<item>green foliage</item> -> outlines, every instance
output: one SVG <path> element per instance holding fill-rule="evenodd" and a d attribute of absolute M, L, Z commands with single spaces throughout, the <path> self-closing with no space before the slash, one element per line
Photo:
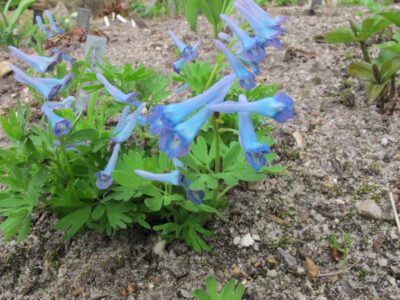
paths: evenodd
<path fill-rule="evenodd" d="M 346 260 L 348 254 L 351 247 L 351 237 L 349 233 L 347 232 L 343 235 L 342 241 L 339 242 L 337 238 L 336 234 L 332 234 L 330 238 L 330 247 L 343 255 Z"/>
<path fill-rule="evenodd" d="M 26 9 L 28 9 L 36 0 L 21 0 L 9 19 L 7 18 L 10 8 L 14 7 L 16 1 L 9 0 L 5 5 L 3 10 L 0 10 L 1 15 L 2 19 L 0 21 L 0 44 L 15 45 L 19 43 L 19 41 L 32 35 L 35 30 L 35 26 L 31 26 L 23 28 L 23 29 L 18 37 L 14 37 L 14 31 L 18 25 L 18 21 Z"/>
<path fill-rule="evenodd" d="M 325 35 L 325 41 L 329 43 L 359 43 L 364 60 L 352 62 L 348 68 L 348 73 L 353 76 L 367 82 L 367 91 L 370 101 L 374 101 L 382 113 L 388 110 L 384 107 L 390 102 L 392 103 L 388 113 L 393 113 L 397 102 L 396 89 L 396 75 L 400 68 L 400 12 L 375 6 L 370 8 L 374 13 L 359 23 L 351 20 L 349 28 L 342 27 Z M 371 58 L 368 47 L 371 43 L 373 47 L 379 50 L 379 54 L 376 58 Z M 384 35 L 386 41 L 378 44 L 373 44 L 374 38 L 379 34 Z"/>
<path fill-rule="evenodd" d="M 233 10 L 233 0 L 216 0 L 212 1 L 202 0 L 187 0 L 186 4 L 185 13 L 186 18 L 193 31 L 197 31 L 197 16 L 202 13 L 207 19 L 214 29 L 214 34 L 216 38 L 218 34 L 223 28 L 223 22 L 220 18 L 220 14 L 225 14 L 230 15 Z"/>
<path fill-rule="evenodd" d="M 225 284 L 219 292 L 218 283 L 215 277 L 208 277 L 206 280 L 206 287 L 205 291 L 198 289 L 193 292 L 193 296 L 199 300 L 241 300 L 243 296 L 245 291 L 245 287 L 240 282 L 239 284 L 233 279 L 229 280 L 227 284 Z"/>

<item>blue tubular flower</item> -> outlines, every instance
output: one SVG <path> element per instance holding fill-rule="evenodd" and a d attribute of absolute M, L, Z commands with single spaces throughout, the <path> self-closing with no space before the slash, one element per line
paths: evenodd
<path fill-rule="evenodd" d="M 67 120 L 59 116 L 55 113 L 53 111 L 50 107 L 45 104 L 41 107 L 41 111 L 45 114 L 49 121 L 53 129 L 53 134 L 58 137 L 64 136 L 65 135 L 69 133 L 71 125 L 70 121 Z"/>
<path fill-rule="evenodd" d="M 182 187 L 185 189 L 188 199 L 196 205 L 201 205 L 204 199 L 205 195 L 204 191 L 196 190 L 191 190 L 190 187 L 191 182 L 189 179 L 185 178 L 184 178 L 182 182 Z"/>
<path fill-rule="evenodd" d="M 279 26 L 283 19 L 277 20 L 272 19 L 268 14 L 264 12 L 262 17 L 259 16 L 260 12 L 249 6 L 251 2 L 247 2 L 245 1 L 237 1 L 233 4 L 236 8 L 244 17 L 253 29 L 257 36 L 259 45 L 264 48 L 271 44 L 276 45 L 280 44 L 276 41 L 281 33 L 285 31 Z M 261 11 L 263 9 L 259 8 Z"/>
<path fill-rule="evenodd" d="M 37 72 L 41 73 L 45 73 L 50 71 L 53 70 L 54 66 L 58 63 L 60 56 L 59 54 L 55 54 L 54 56 L 50 57 L 39 56 L 33 55 L 29 55 L 16 48 L 12 46 L 8 46 L 9 49 L 12 55 L 22 60 L 27 63 L 30 67 L 34 68 Z"/>
<path fill-rule="evenodd" d="M 173 32 L 169 32 L 169 34 L 172 39 L 178 48 L 182 55 L 182 58 L 177 61 L 173 64 L 173 68 L 176 73 L 180 73 L 181 70 L 187 61 L 192 61 L 196 58 L 197 54 L 196 50 L 200 45 L 200 41 L 199 41 L 192 47 L 191 47 L 187 45 L 178 38 Z"/>
<path fill-rule="evenodd" d="M 51 78 L 39 78 L 31 77 L 26 74 L 21 70 L 14 65 L 10 64 L 10 68 L 12 69 L 15 74 L 15 79 L 20 82 L 31 86 L 46 98 L 46 100 L 50 100 L 53 98 L 62 90 L 72 81 L 74 75 L 72 73 L 67 75 L 63 79 Z"/>
<path fill-rule="evenodd" d="M 75 64 L 76 63 L 76 59 L 72 57 L 64 52 L 58 49 L 51 49 L 51 50 L 54 54 L 58 54 L 61 59 L 69 63 L 71 66 Z"/>
<path fill-rule="evenodd" d="M 75 147 L 81 146 L 85 146 L 89 145 L 89 142 L 85 141 L 80 141 L 82 142 L 77 142 L 69 144 L 64 145 L 65 149 L 65 150 L 70 151 L 77 151 L 79 150 Z M 60 147 L 61 145 L 60 141 L 59 140 L 55 140 L 54 142 L 54 146 L 56 147 Z"/>
<path fill-rule="evenodd" d="M 264 155 L 269 153 L 270 148 L 266 145 L 258 142 L 257 138 L 251 118 L 251 113 L 247 112 L 240 112 L 238 118 L 239 135 L 240 139 L 240 143 L 245 153 L 245 157 L 248 162 L 252 168 L 258 171 L 262 166 L 266 165 L 267 162 Z M 245 104 L 248 103 L 246 97 L 243 95 L 239 95 L 239 103 Z"/>
<path fill-rule="evenodd" d="M 65 108 L 70 109 L 72 105 L 75 100 L 75 97 L 71 96 L 70 96 L 59 102 L 53 102 L 47 101 L 43 104 L 45 105 L 51 109 L 63 109 Z"/>
<path fill-rule="evenodd" d="M 181 123 L 173 128 L 164 127 L 160 132 L 159 145 L 160 150 L 166 153 L 169 158 L 175 158 L 179 157 L 184 156 L 190 151 L 190 145 L 203 125 L 208 119 L 212 113 L 212 111 L 206 105 L 194 115 L 186 121 Z M 224 98 L 230 89 L 230 85 L 224 88 L 218 96 L 218 97 L 213 99 L 211 103 L 219 103 L 224 101 Z"/>
<path fill-rule="evenodd" d="M 65 31 L 61 28 L 59 28 L 56 24 L 50 11 L 49 10 L 45 10 L 45 12 L 44 12 L 50 24 L 51 30 L 57 34 L 63 34 Z"/>
<path fill-rule="evenodd" d="M 150 111 L 148 119 L 148 124 L 150 124 L 150 129 L 152 134 L 158 134 L 163 127 L 166 126 L 171 128 L 182 122 L 187 117 L 193 113 L 202 106 L 213 101 L 214 99 L 219 98 L 226 88 L 230 88 L 231 85 L 236 78 L 235 73 L 224 77 L 212 86 L 211 88 L 199 95 L 182 102 L 163 106 L 159 105 L 155 107 Z M 225 93 L 223 97 L 227 94 Z"/>
<path fill-rule="evenodd" d="M 98 172 L 94 175 L 97 177 L 96 185 L 98 188 L 103 190 L 108 188 L 112 185 L 113 181 L 112 176 L 111 178 L 111 173 L 115 168 L 117 162 L 118 156 L 118 154 L 120 150 L 120 145 L 118 142 L 114 147 L 111 157 L 106 167 L 103 171 Z"/>
<path fill-rule="evenodd" d="M 51 32 L 48 30 L 46 28 L 43 23 L 43 21 L 41 17 L 41 16 L 37 15 L 39 16 L 36 16 L 36 23 L 37 23 L 40 30 L 44 33 L 45 33 L 47 39 L 50 39 L 52 36 Z"/>
<path fill-rule="evenodd" d="M 280 17 L 276 19 L 273 18 L 252 0 L 235 0 L 236 4 L 245 8 L 249 11 L 249 13 L 253 15 L 257 18 L 267 27 L 273 27 L 277 28 L 281 25 L 280 24 L 286 21 L 286 17 Z"/>
<path fill-rule="evenodd" d="M 130 105 L 139 106 L 140 102 L 136 100 L 137 93 L 133 92 L 128 94 L 123 93 L 121 90 L 109 83 L 109 82 L 102 74 L 98 73 L 97 72 L 96 76 L 98 80 L 102 83 L 107 90 L 113 97 L 117 102 L 125 103 Z"/>
<path fill-rule="evenodd" d="M 265 49 L 258 44 L 256 39 L 251 37 L 227 16 L 221 13 L 221 19 L 224 20 L 229 27 L 235 34 L 238 38 L 242 45 L 241 56 L 250 61 L 255 63 L 259 63 L 264 60 L 265 56 Z"/>
<path fill-rule="evenodd" d="M 209 105 L 209 108 L 214 111 L 226 113 L 236 113 L 245 112 L 256 113 L 272 118 L 277 122 L 282 123 L 289 119 L 293 117 L 293 100 L 289 96 L 284 93 L 279 93 L 271 97 L 265 98 L 257 101 L 244 103 L 240 103 L 231 101 L 227 101 L 221 104 Z"/>
<path fill-rule="evenodd" d="M 182 186 L 185 190 L 188 200 L 192 201 L 194 204 L 199 205 L 201 204 L 204 198 L 205 194 L 203 191 L 195 191 L 190 189 L 191 181 L 186 178 L 177 170 L 168 173 L 160 174 L 152 173 L 147 171 L 141 170 L 136 170 L 134 171 L 137 175 L 149 180 L 160 182 L 177 186 Z"/>
<path fill-rule="evenodd" d="M 182 176 L 178 170 L 167 173 L 160 174 L 152 173 L 147 171 L 141 170 L 135 170 L 134 172 L 139 176 L 140 176 L 149 180 L 154 181 L 170 184 L 175 186 L 179 186 L 181 181 Z"/>
<path fill-rule="evenodd" d="M 229 63 L 234 70 L 240 81 L 240 83 L 241 87 L 247 90 L 254 88 L 256 84 L 254 75 L 245 68 L 240 62 L 229 50 L 224 44 L 217 40 L 213 41 L 217 47 L 224 53 Z"/>
<path fill-rule="evenodd" d="M 120 121 L 117 125 L 115 130 L 112 135 L 112 140 L 118 143 L 120 143 L 124 142 L 130 137 L 135 126 L 138 121 L 139 116 L 141 111 L 146 104 L 147 103 L 144 103 L 139 106 L 135 112 L 129 115 L 128 116 L 129 109 L 126 108 L 130 106 L 125 107 L 121 115 Z"/>

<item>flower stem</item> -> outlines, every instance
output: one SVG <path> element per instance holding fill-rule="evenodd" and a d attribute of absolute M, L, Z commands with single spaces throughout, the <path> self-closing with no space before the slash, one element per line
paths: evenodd
<path fill-rule="evenodd" d="M 220 167 L 221 162 L 220 151 L 220 134 L 218 128 L 218 124 L 217 115 L 218 114 L 214 113 L 212 118 L 212 122 L 214 130 L 215 153 L 215 163 L 214 174 L 217 174 L 221 172 Z M 217 204 L 218 200 L 219 188 L 217 187 L 213 192 L 212 204 L 214 208 Z"/>
<path fill-rule="evenodd" d="M 64 139 L 60 138 L 60 146 L 61 152 L 65 161 L 64 160 L 64 164 L 66 167 L 67 172 L 70 180 L 74 179 L 73 178 L 73 173 L 71 168 L 69 164 L 69 158 L 67 152 L 65 148 L 66 144 L 65 145 Z"/>
<path fill-rule="evenodd" d="M 360 46 L 364 57 L 364 59 L 367 63 L 371 63 L 371 61 L 368 51 L 367 46 L 365 42 L 360 42 Z"/>

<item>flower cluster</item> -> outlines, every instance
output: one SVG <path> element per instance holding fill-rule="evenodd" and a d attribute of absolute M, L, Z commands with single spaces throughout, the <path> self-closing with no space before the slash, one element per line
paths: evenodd
<path fill-rule="evenodd" d="M 155 106 L 147 113 L 146 103 L 141 103 L 136 92 L 126 93 L 113 84 L 101 73 L 96 74 L 97 79 L 117 102 L 124 105 L 117 124 L 110 135 L 112 153 L 104 170 L 95 173 L 97 189 L 106 190 L 113 184 L 112 173 L 116 167 L 121 146 L 130 138 L 137 124 L 149 127 L 151 134 L 159 136 L 158 143 L 159 149 L 174 161 L 175 170 L 161 174 L 152 173 L 145 170 L 134 170 L 135 174 L 146 179 L 182 187 L 185 191 L 188 199 L 197 205 L 201 204 L 205 195 L 203 191 L 190 189 L 191 181 L 182 174 L 186 168 L 178 158 L 188 155 L 192 143 L 203 126 L 214 113 L 216 118 L 219 113 L 238 113 L 239 140 L 249 165 L 257 171 L 267 164 L 265 156 L 270 150 L 268 146 L 258 141 L 254 126 L 251 119 L 251 113 L 260 114 L 281 123 L 293 117 L 293 100 L 284 93 L 279 93 L 274 96 L 251 102 L 247 101 L 245 95 L 240 95 L 238 101 L 224 101 L 234 82 L 238 79 L 242 89 L 253 89 L 256 84 L 256 77 L 260 72 L 260 65 L 266 57 L 266 47 L 271 46 L 280 47 L 279 35 L 284 31 L 280 26 L 284 18 L 273 19 L 252 0 L 235 0 L 234 5 L 247 21 L 255 35 L 251 36 L 226 15 L 220 15 L 235 36 L 235 38 L 223 33 L 219 36 L 232 43 L 233 52 L 223 42 L 216 40 L 215 44 L 225 55 L 234 72 L 224 76 L 202 93 L 179 103 Z M 57 114 L 57 110 L 71 107 L 75 97 L 70 97 L 58 102 L 51 101 L 74 79 L 72 73 L 60 79 L 31 77 L 15 66 L 11 65 L 17 80 L 30 86 L 46 98 L 41 110 L 49 121 L 55 136 L 60 138 L 69 133 L 71 129 L 71 122 Z M 12 54 L 25 62 L 37 72 L 43 74 L 51 71 L 60 60 L 74 61 L 69 56 L 58 50 L 53 50 L 54 55 L 50 57 L 29 55 L 13 47 L 9 47 Z M 182 57 L 172 65 L 175 71 L 179 74 L 185 63 L 195 60 L 200 42 L 191 47 L 182 42 L 174 33 L 170 32 L 171 37 L 181 52 Z M 46 16 L 50 24 L 51 32 L 44 26 L 41 17 L 36 18 L 40 28 L 49 39 L 53 33 L 58 34 L 63 32 L 55 23 L 50 13 L 46 10 Z M 63 145 L 68 150 L 76 150 L 75 145 Z M 59 139 L 54 145 L 63 146 Z"/>
<path fill-rule="evenodd" d="M 243 89 L 252 89 L 256 84 L 255 75 L 259 74 L 259 65 L 266 56 L 266 47 L 270 45 L 279 46 L 278 36 L 285 30 L 279 26 L 285 20 L 284 18 L 274 19 L 265 12 L 252 0 L 235 0 L 234 5 L 244 17 L 256 34 L 252 38 L 226 15 L 220 15 L 236 36 L 240 44 L 236 46 L 236 56 L 221 41 L 215 40 L 216 46 L 222 50 L 235 73 L 226 76 L 221 79 L 205 92 L 197 96 L 177 104 L 159 105 L 150 110 L 148 122 L 152 134 L 159 134 L 159 149 L 166 153 L 169 158 L 177 158 L 189 154 L 191 144 L 201 128 L 214 112 L 239 113 L 239 129 L 240 141 L 249 163 L 254 169 L 258 170 L 267 163 L 263 154 L 269 153 L 269 147 L 258 142 L 250 117 L 250 113 L 258 113 L 282 123 L 293 116 L 293 100 L 284 93 L 279 93 L 273 97 L 267 98 L 254 102 L 248 103 L 244 95 L 240 97 L 239 102 L 224 101 L 234 81 L 238 79 Z M 180 49 L 189 49 L 173 35 L 172 36 Z M 220 35 L 230 40 L 234 39 L 225 34 Z M 249 71 L 247 67 L 252 68 L 254 72 Z"/>

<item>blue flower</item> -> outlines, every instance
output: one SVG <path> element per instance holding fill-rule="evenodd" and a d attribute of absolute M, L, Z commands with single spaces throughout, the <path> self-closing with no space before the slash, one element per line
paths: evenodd
<path fill-rule="evenodd" d="M 10 68 L 12 69 L 15 74 L 15 79 L 20 82 L 31 86 L 32 87 L 46 98 L 46 100 L 50 100 L 53 98 L 62 90 L 72 81 L 74 75 L 72 73 L 67 75 L 63 79 L 51 78 L 37 78 L 29 76 L 21 70 L 14 65 L 10 64 Z"/>
<path fill-rule="evenodd" d="M 171 128 L 174 127 L 198 109 L 204 105 L 211 102 L 217 98 L 220 98 L 221 94 L 225 89 L 226 87 L 230 87 L 236 77 L 235 73 L 224 77 L 212 86 L 211 88 L 199 95 L 179 103 L 166 105 L 165 106 L 159 105 L 153 108 L 150 112 L 148 118 L 148 122 L 152 134 L 159 134 L 161 130 L 164 126 Z"/>
<path fill-rule="evenodd" d="M 59 102 L 53 102 L 47 101 L 43 104 L 50 108 L 54 110 L 55 109 L 71 109 L 71 107 L 74 101 L 75 101 L 75 97 L 71 96 L 70 96 Z"/>
<path fill-rule="evenodd" d="M 51 50 L 54 54 L 58 54 L 62 60 L 63 60 L 67 62 L 72 66 L 76 63 L 76 59 L 72 57 L 64 52 L 58 49 L 51 49 Z"/>
<path fill-rule="evenodd" d="M 240 81 L 240 83 L 241 87 L 247 90 L 254 88 L 256 84 L 254 75 L 245 68 L 240 62 L 230 51 L 224 44 L 217 40 L 213 41 L 217 47 L 223 52 L 229 63 L 234 70 Z"/>
<path fill-rule="evenodd" d="M 188 119 L 172 128 L 167 127 L 163 127 L 159 135 L 159 146 L 160 150 L 166 153 L 169 158 L 175 158 L 187 155 L 190 150 L 190 145 L 198 133 L 201 128 L 204 124 L 209 118 L 211 116 L 212 112 L 207 105 L 198 111 L 198 112 Z M 224 99 L 230 88 L 230 84 L 222 89 L 217 97 L 213 99 L 210 103 L 220 103 L 224 101 Z"/>
<path fill-rule="evenodd" d="M 148 179 L 148 180 L 160 182 L 170 184 L 175 186 L 179 186 L 180 185 L 181 177 L 182 177 L 181 173 L 177 170 L 167 173 L 158 174 L 142 170 L 135 170 L 134 172 L 139 176 Z"/>
<path fill-rule="evenodd" d="M 170 184 L 176 186 L 182 186 L 186 193 L 188 200 L 192 201 L 194 204 L 199 205 L 201 204 L 204 198 L 205 194 L 203 191 L 199 191 L 191 190 L 190 187 L 191 181 L 183 176 L 178 170 L 166 173 L 160 174 L 150 172 L 142 170 L 136 170 L 134 171 L 137 175 L 150 180 Z"/>
<path fill-rule="evenodd" d="M 118 143 L 122 143 L 126 141 L 131 135 L 133 130 L 135 127 L 142 109 L 145 107 L 146 103 L 142 103 L 136 110 L 136 111 L 131 114 L 128 114 L 130 107 L 131 106 L 126 106 L 123 110 L 122 115 L 121 113 L 120 119 L 112 135 L 112 140 Z"/>
<path fill-rule="evenodd" d="M 12 46 L 8 46 L 9 50 L 10 50 L 11 54 L 27 63 L 27 64 L 38 72 L 41 73 L 45 73 L 50 71 L 53 70 L 54 66 L 58 63 L 60 58 L 60 54 L 55 54 L 54 56 L 50 57 L 31 55 L 29 55 L 16 48 Z"/>
<path fill-rule="evenodd" d="M 41 16 L 37 15 L 39 16 L 36 16 L 36 23 L 37 23 L 40 30 L 44 33 L 45 33 L 47 39 L 50 39 L 52 37 L 52 33 L 44 26 L 43 21 L 41 17 Z"/>
<path fill-rule="evenodd" d="M 49 121 L 53 129 L 53 134 L 58 137 L 62 137 L 70 132 L 71 124 L 68 120 L 61 117 L 55 113 L 53 112 L 52 108 L 45 104 L 41 107 L 41 111 L 45 114 Z"/>
<path fill-rule="evenodd" d="M 197 50 L 200 45 L 200 41 L 199 41 L 192 47 L 191 47 L 187 45 L 178 38 L 173 32 L 169 32 L 169 34 L 181 53 L 182 57 L 182 58 L 177 61 L 173 64 L 173 68 L 176 73 L 180 73 L 181 70 L 187 61 L 192 61 L 196 58 L 197 54 L 196 50 Z"/>
<path fill-rule="evenodd" d="M 235 34 L 238 38 L 242 46 L 242 50 L 240 54 L 243 58 L 251 62 L 258 63 L 264 60 L 265 56 L 266 56 L 265 49 L 258 44 L 256 39 L 251 37 L 227 16 L 221 13 L 221 19 L 224 20 L 229 27 Z"/>
<path fill-rule="evenodd" d="M 63 34 L 65 31 L 61 28 L 59 28 L 56 24 L 50 11 L 49 10 L 45 10 L 45 12 L 44 12 L 50 24 L 51 29 L 54 33 L 59 34 Z"/>
<path fill-rule="evenodd" d="M 226 113 L 237 113 L 242 112 L 257 113 L 271 118 L 280 123 L 282 123 L 293 117 L 293 100 L 289 96 L 284 93 L 278 93 L 272 97 L 268 97 L 257 101 L 244 103 L 244 102 L 239 103 L 237 102 L 229 101 L 219 104 L 214 104 L 208 106 L 214 111 Z"/>
<path fill-rule="evenodd" d="M 252 168 L 258 171 L 262 166 L 266 165 L 267 162 L 264 155 L 269 153 L 270 149 L 267 145 L 260 143 L 257 139 L 256 133 L 251 119 L 251 113 L 247 112 L 239 112 L 238 117 L 238 123 L 239 131 L 240 143 L 245 153 L 245 157 L 248 162 Z M 243 95 L 239 95 L 239 103 L 248 103 L 246 97 Z"/>
<path fill-rule="evenodd" d="M 258 44 L 262 47 L 266 47 L 271 44 L 277 47 L 281 46 L 278 38 L 281 33 L 285 31 L 279 25 L 287 19 L 284 18 L 274 19 L 259 7 L 256 3 L 251 0 L 237 0 L 233 3 L 236 8 L 244 17 L 253 29 L 257 36 Z"/>
<path fill-rule="evenodd" d="M 121 90 L 109 83 L 109 82 L 102 74 L 98 73 L 97 72 L 96 76 L 98 80 L 102 83 L 107 90 L 113 97 L 117 102 L 119 102 L 136 106 L 140 105 L 140 102 L 136 100 L 137 93 L 133 92 L 128 94 L 123 93 Z"/>
<path fill-rule="evenodd" d="M 97 177 L 96 186 L 100 189 L 104 190 L 109 188 L 112 184 L 113 180 L 111 176 L 111 172 L 114 171 L 117 162 L 118 156 L 118 154 L 120 150 L 120 145 L 118 142 L 114 147 L 111 157 L 106 167 L 103 171 L 98 172 L 94 175 Z"/>

